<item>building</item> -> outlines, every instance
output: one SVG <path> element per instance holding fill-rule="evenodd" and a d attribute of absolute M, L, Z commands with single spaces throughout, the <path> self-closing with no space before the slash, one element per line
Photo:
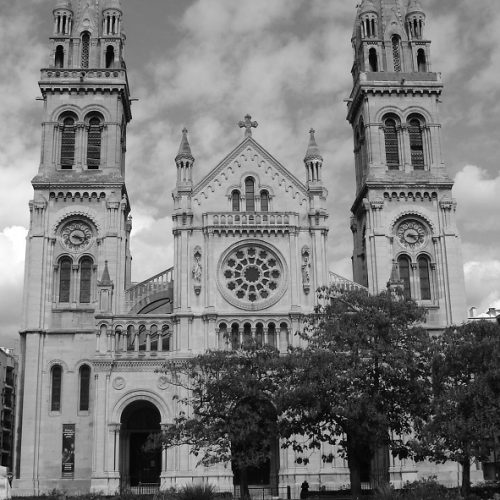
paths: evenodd
<path fill-rule="evenodd" d="M 21 332 L 21 389 L 19 393 L 15 486 L 17 494 L 36 494 L 56 488 L 70 492 L 99 491 L 112 494 L 122 487 L 147 483 L 167 488 L 203 479 L 221 490 L 233 490 L 233 475 L 230 467 L 199 468 L 186 447 L 146 453 L 141 447 L 148 434 L 170 424 L 176 411 L 172 398 L 176 390 L 156 371 L 162 360 L 196 354 L 210 348 L 233 348 L 250 336 L 283 350 L 299 340 L 290 333 L 300 328 L 302 315 L 313 310 L 316 288 L 331 281 L 349 282 L 329 272 L 327 260 L 328 213 L 326 208 L 327 190 L 322 180 L 323 159 L 311 129 L 302 178 L 295 177 L 251 136 L 257 124 L 248 115 L 240 122 L 243 138 L 203 179 L 197 176 L 194 154 L 184 129 L 175 161 L 176 178 L 173 214 L 174 266 L 138 284 L 131 283 L 130 207 L 125 180 L 126 129 L 131 117 L 129 87 L 123 57 L 122 11 L 119 0 L 92 2 L 58 0 L 53 11 L 54 25 L 47 67 L 42 69 L 40 87 L 44 101 L 41 164 L 32 184 L 34 189 L 27 249 L 23 324 Z M 442 88 L 440 74 L 431 71 L 430 43 L 425 37 L 425 14 L 416 0 L 364 0 L 357 12 L 354 33 L 353 89 L 348 107 L 348 119 L 354 129 L 356 190 L 352 210 L 354 280 L 374 293 L 383 289 L 392 275 L 404 282 L 406 292 L 429 308 L 429 329 L 437 330 L 465 318 L 464 284 L 452 186 L 441 156 L 438 110 Z M 292 451 L 280 450 L 256 482 L 270 486 L 290 486 L 296 493 L 305 477 L 312 487 L 334 488 L 349 482 L 348 468 L 342 459 L 323 465 L 318 454 L 307 467 L 295 463 Z M 437 473 L 435 466 L 393 461 L 390 472 L 395 483 Z M 457 467 L 448 466 L 438 470 L 442 480 L 455 480 Z"/>

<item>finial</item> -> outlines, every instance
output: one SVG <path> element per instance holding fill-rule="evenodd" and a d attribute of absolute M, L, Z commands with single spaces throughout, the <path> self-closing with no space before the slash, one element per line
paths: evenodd
<path fill-rule="evenodd" d="M 108 267 L 108 262 L 109 261 L 105 260 L 105 264 L 103 272 L 99 285 L 103 286 L 107 286 L 112 285 L 112 282 L 110 278 Z"/>
<path fill-rule="evenodd" d="M 247 114 L 244 121 L 239 121 L 238 125 L 239 125 L 240 128 L 245 128 L 245 132 L 244 136 L 245 138 L 253 136 L 252 135 L 251 127 L 256 128 L 259 124 L 255 121 L 251 122 L 251 115 Z"/>
<path fill-rule="evenodd" d="M 311 128 L 309 132 L 310 136 L 308 147 L 306 153 L 304 160 L 305 161 L 313 160 L 314 159 L 323 160 L 323 158 L 321 154 L 318 146 L 315 139 L 315 132 L 314 128 Z"/>
<path fill-rule="evenodd" d="M 182 137 L 178 153 L 175 159 L 177 161 L 178 159 L 185 158 L 190 159 L 194 161 L 194 158 L 192 154 L 190 146 L 187 137 L 188 130 L 185 126 L 182 130 Z"/>

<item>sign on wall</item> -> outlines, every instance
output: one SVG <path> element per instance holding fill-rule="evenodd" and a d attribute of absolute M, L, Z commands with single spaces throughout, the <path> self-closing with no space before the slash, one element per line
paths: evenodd
<path fill-rule="evenodd" d="M 62 435 L 62 478 L 74 478 L 74 463 L 75 441 L 75 424 L 63 424 Z"/>

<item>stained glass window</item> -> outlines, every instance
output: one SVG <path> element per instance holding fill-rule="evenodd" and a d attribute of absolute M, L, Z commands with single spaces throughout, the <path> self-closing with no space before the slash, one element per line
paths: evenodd
<path fill-rule="evenodd" d="M 87 365 L 82 365 L 80 368 L 80 383 L 79 406 L 79 411 L 88 411 L 89 409 L 90 380 L 90 367 Z"/>
<path fill-rule="evenodd" d="M 253 178 L 249 177 L 245 180 L 245 187 L 246 207 L 246 211 L 249 212 L 254 212 L 255 210 L 255 184 Z"/>
<path fill-rule="evenodd" d="M 83 258 L 80 264 L 80 303 L 90 303 L 91 295 L 91 284 L 92 264 L 92 260 L 89 258 Z"/>
<path fill-rule="evenodd" d="M 61 399 L 62 377 L 62 369 L 60 365 L 55 365 L 52 367 L 51 374 L 51 411 L 61 411 Z"/>
<path fill-rule="evenodd" d="M 410 272 L 410 262 L 408 256 L 399 256 L 398 260 L 400 279 L 402 280 L 404 285 L 403 290 L 405 297 L 411 298 Z"/>
<path fill-rule="evenodd" d="M 69 258 L 63 258 L 60 262 L 59 275 L 59 302 L 70 302 L 70 293 L 71 273 L 72 263 Z"/>
<path fill-rule="evenodd" d="M 430 272 L 429 271 L 429 262 L 427 258 L 422 256 L 418 258 L 418 263 L 420 282 L 420 290 L 421 300 L 431 300 Z"/>

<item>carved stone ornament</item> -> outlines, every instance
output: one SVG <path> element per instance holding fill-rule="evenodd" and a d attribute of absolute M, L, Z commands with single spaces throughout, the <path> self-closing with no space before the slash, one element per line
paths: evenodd
<path fill-rule="evenodd" d="M 310 257 L 310 251 L 308 247 L 303 247 L 302 252 L 302 263 L 301 267 L 302 277 L 302 282 L 303 288 L 305 293 L 308 294 L 310 290 L 310 284 L 311 278 L 310 274 L 311 270 Z"/>
<path fill-rule="evenodd" d="M 165 376 L 160 376 L 158 379 L 157 384 L 158 388 L 162 390 L 165 390 L 168 386 L 169 385 L 168 378 Z"/>
<path fill-rule="evenodd" d="M 124 378 L 120 376 L 116 377 L 115 377 L 112 383 L 113 388 L 117 390 L 121 390 L 125 388 L 126 384 L 126 382 Z"/>
<path fill-rule="evenodd" d="M 410 220 L 406 219 L 399 224 L 396 231 L 397 241 L 405 248 L 413 250 L 423 246 L 425 244 L 427 237 L 427 231 L 424 225 L 420 222 L 416 220 Z"/>
<path fill-rule="evenodd" d="M 201 249 L 197 246 L 194 251 L 193 260 L 192 275 L 194 286 L 195 295 L 199 295 L 201 291 L 202 272 L 201 257 Z"/>

